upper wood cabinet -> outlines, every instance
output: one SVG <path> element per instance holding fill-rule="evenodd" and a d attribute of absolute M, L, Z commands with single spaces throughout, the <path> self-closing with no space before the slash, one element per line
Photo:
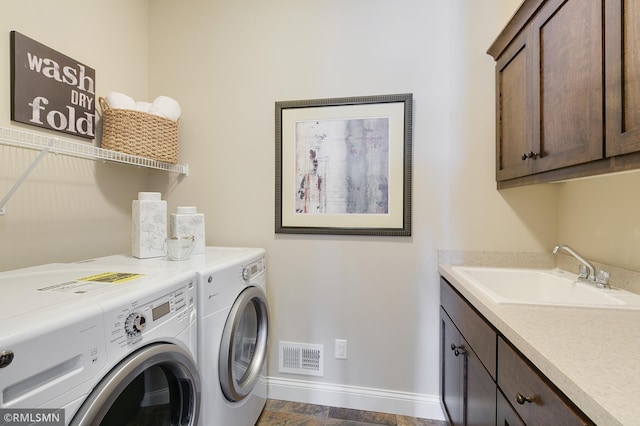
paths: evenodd
<path fill-rule="evenodd" d="M 517 38 L 497 60 L 496 69 L 496 86 L 497 92 L 496 109 L 496 177 L 498 181 L 515 178 L 532 173 L 532 162 L 527 161 L 527 153 L 540 150 L 538 146 L 533 139 L 533 117 L 531 113 L 534 107 L 532 88 L 531 67 L 532 57 L 529 33 L 524 33 Z"/>
<path fill-rule="evenodd" d="M 603 50 L 602 0 L 552 0 L 543 3 L 523 29 L 496 58 L 497 122 L 497 180 L 501 181 L 587 162 L 603 158 L 603 62 L 593 58 L 602 58 Z"/>
<path fill-rule="evenodd" d="M 499 188 L 566 179 L 610 172 L 640 168 L 640 3 L 633 0 L 525 0 L 507 26 L 488 50 L 496 61 L 496 178 Z M 635 153 L 617 161 L 610 157 Z"/>
<path fill-rule="evenodd" d="M 605 42 L 606 46 L 605 55 L 606 79 L 606 156 L 613 156 L 640 151 L 640 3 L 636 0 L 608 0 L 605 15 Z"/>
<path fill-rule="evenodd" d="M 546 171 L 603 158 L 603 68 L 601 59 L 603 54 L 602 41 L 602 0 L 554 0 L 546 3 L 536 16 L 531 26 L 533 39 L 532 48 L 535 70 L 532 74 L 534 106 L 533 113 L 534 131 L 533 140 L 538 143 L 538 156 L 531 159 L 534 172 Z"/>

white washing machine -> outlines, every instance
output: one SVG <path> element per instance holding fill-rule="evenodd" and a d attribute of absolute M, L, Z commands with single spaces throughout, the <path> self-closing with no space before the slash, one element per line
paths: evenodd
<path fill-rule="evenodd" d="M 152 269 L 80 264 L 53 264 L 0 273 L 0 290 L 3 308 L 0 312 L 0 408 L 9 410 L 43 408 L 64 409 L 65 425 L 197 425 L 200 404 L 200 382 L 197 369 L 194 337 L 196 292 L 193 272 L 159 273 Z"/>
<path fill-rule="evenodd" d="M 264 407 L 267 396 L 267 387 L 265 375 L 269 318 L 266 290 L 265 249 L 248 249 L 235 250 L 232 255 L 210 262 L 204 267 L 196 271 L 198 310 L 198 364 L 202 385 L 202 406 L 200 420 L 201 426 L 245 426 L 254 425 Z"/>
<path fill-rule="evenodd" d="M 121 254 L 88 260 L 83 263 L 95 265 L 127 265 L 133 267 L 142 267 L 170 272 L 197 271 L 197 335 L 198 363 L 202 387 L 202 406 L 199 425 L 204 426 L 242 426 L 253 425 L 263 409 L 267 397 L 266 368 L 268 325 L 268 307 L 265 294 L 266 288 L 265 249 L 230 247 L 207 247 L 204 254 L 193 255 L 186 261 L 170 261 L 163 257 L 147 259 L 136 259 L 127 254 Z M 224 335 L 225 325 L 231 330 Z M 254 288 L 249 292 L 243 292 L 250 287 Z"/>
<path fill-rule="evenodd" d="M 162 270 L 174 273 L 189 271 L 193 272 L 199 270 L 207 269 L 218 265 L 225 264 L 247 253 L 247 250 L 254 250 L 241 247 L 214 247 L 210 246 L 205 248 L 205 253 L 201 254 L 191 255 L 189 259 L 181 261 L 172 261 L 165 257 L 158 257 L 154 258 L 140 259 L 133 257 L 129 254 L 119 254 L 84 260 L 76 263 L 96 265 L 116 265 L 120 267 L 126 266 L 149 269 L 156 271 Z"/>

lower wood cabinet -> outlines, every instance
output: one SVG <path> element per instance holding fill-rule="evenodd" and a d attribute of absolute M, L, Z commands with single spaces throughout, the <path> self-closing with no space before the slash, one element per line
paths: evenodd
<path fill-rule="evenodd" d="M 440 313 L 441 343 L 440 347 L 442 404 L 451 425 L 486 426 L 494 426 L 496 422 L 496 382 L 484 363 L 494 366 L 490 369 L 495 372 L 495 344 L 496 334 L 492 327 L 474 311 L 467 303 L 462 300 L 448 284 L 443 283 L 441 293 L 443 302 Z M 481 336 L 483 340 L 474 346 L 465 339 L 466 335 L 472 336 L 471 342 Z M 453 318 L 458 318 L 455 324 Z M 483 349 L 488 352 L 483 355 Z"/>
<path fill-rule="evenodd" d="M 475 426 L 496 425 L 496 413 L 495 409 L 496 401 L 496 384 L 481 363 L 479 359 L 472 350 L 465 352 L 466 363 L 466 411 L 466 425 L 471 426 Z"/>
<path fill-rule="evenodd" d="M 450 423 L 457 426 L 465 424 L 465 411 L 464 402 L 465 398 L 464 385 L 466 362 L 463 352 L 465 347 L 464 340 L 451 320 L 445 311 L 441 308 L 440 313 L 440 361 L 441 379 L 440 383 L 441 397 L 443 407 Z"/>
<path fill-rule="evenodd" d="M 556 424 L 565 426 L 578 425 L 589 425 L 593 424 L 585 415 L 550 383 L 548 379 L 543 375 L 521 354 L 503 338 L 498 337 L 498 385 L 507 400 L 513 407 L 523 421 L 529 425 L 547 425 Z"/>
<path fill-rule="evenodd" d="M 496 424 L 500 426 L 525 426 L 525 424 L 513 408 L 507 401 L 501 391 L 498 391 L 497 396 L 497 419 Z"/>
<path fill-rule="evenodd" d="M 574 425 L 595 425 L 525 357 L 514 347 L 443 278 L 441 278 L 440 341 L 440 379 L 441 401 L 448 422 L 452 425 L 477 426 Z"/>
<path fill-rule="evenodd" d="M 495 425 L 495 397 L 496 385 L 493 379 L 483 366 L 479 359 L 457 329 L 445 311 L 441 308 L 441 353 L 442 375 L 441 385 L 443 405 L 451 423 L 455 425 Z"/>

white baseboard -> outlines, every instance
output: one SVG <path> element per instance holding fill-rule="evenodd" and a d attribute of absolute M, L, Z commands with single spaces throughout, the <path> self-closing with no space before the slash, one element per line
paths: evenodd
<path fill-rule="evenodd" d="M 368 388 L 323 383 L 317 382 L 271 377 L 267 377 L 268 389 L 268 398 L 275 399 L 346 408 L 380 412 L 438 420 L 445 420 L 440 403 L 439 395 L 428 395 Z"/>

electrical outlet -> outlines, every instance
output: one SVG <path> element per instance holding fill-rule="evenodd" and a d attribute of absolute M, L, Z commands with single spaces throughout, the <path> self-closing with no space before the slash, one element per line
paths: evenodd
<path fill-rule="evenodd" d="M 346 360 L 347 358 L 347 340 L 339 339 L 335 339 L 335 358 L 338 359 L 342 359 Z"/>

